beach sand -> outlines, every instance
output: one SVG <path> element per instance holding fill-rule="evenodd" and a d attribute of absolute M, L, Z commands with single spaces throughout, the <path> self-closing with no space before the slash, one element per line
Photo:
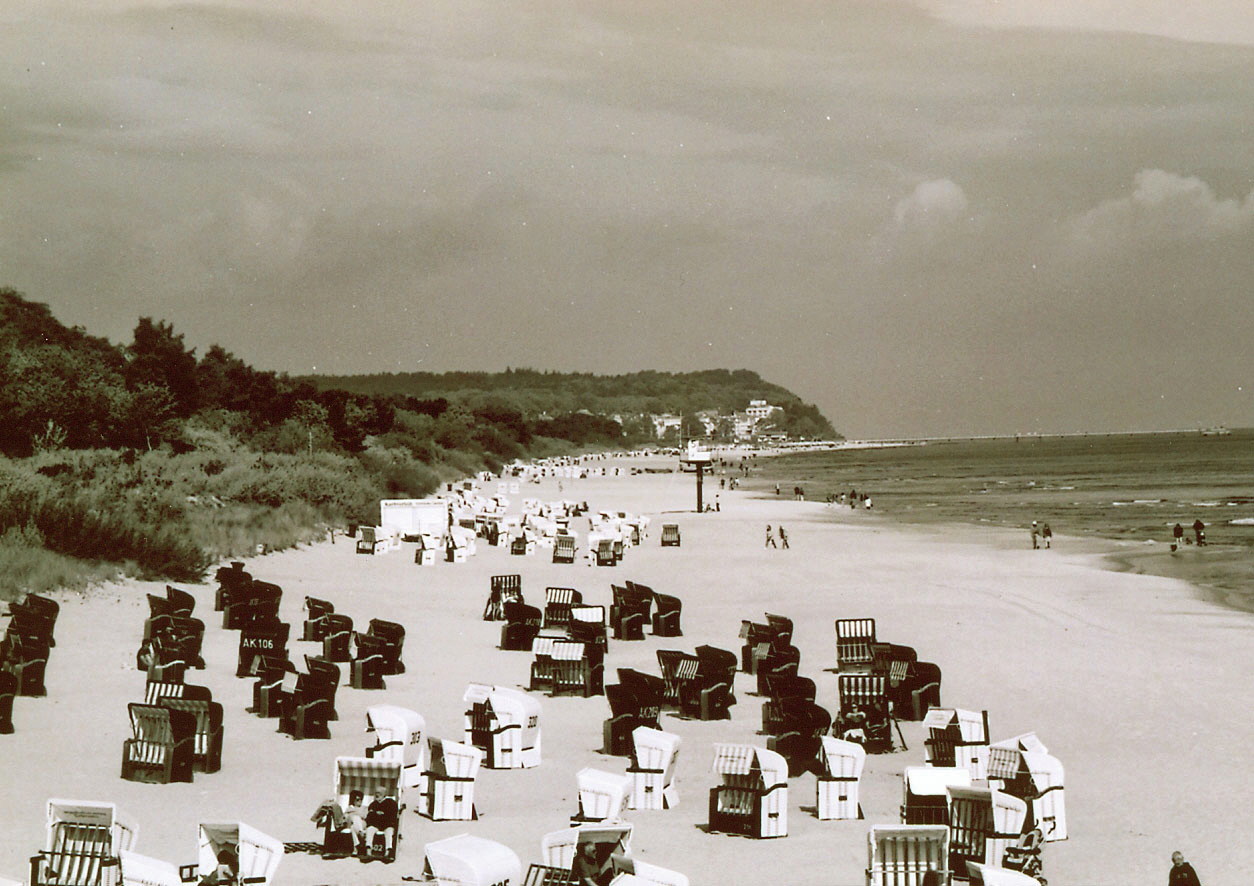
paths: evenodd
<path fill-rule="evenodd" d="M 897 525 L 879 516 L 722 490 L 720 513 L 694 514 L 693 476 L 675 473 L 599 478 L 524 485 L 525 496 L 587 500 L 594 509 L 639 512 L 653 517 L 651 535 L 616 567 L 553 565 L 545 552 L 525 559 L 482 543 L 468 563 L 417 567 L 411 549 L 374 557 L 356 555 L 349 538 L 257 558 L 245 564 L 254 577 L 283 586 L 282 614 L 299 637 L 304 596 L 325 597 L 362 627 L 375 616 L 404 624 L 406 674 L 388 678 L 386 691 L 339 690 L 331 741 L 293 741 L 250 713 L 251 681 L 234 678 L 238 633 L 222 630 L 211 583 L 190 587 L 206 627 L 205 670 L 188 672 L 188 682 L 208 685 L 227 712 L 222 770 L 175 786 L 131 783 L 119 777 L 128 701 L 142 700 L 145 676 L 134 667 L 149 592 L 161 593 L 164 585 L 127 582 L 61 598 L 62 608 L 47 676 L 48 698 L 16 700 L 16 734 L 0 737 L 0 784 L 4 785 L 0 877 L 25 879 L 29 857 L 44 844 L 44 805 L 50 797 L 111 801 L 140 826 L 136 851 L 178 864 L 195 861 L 198 822 L 242 820 L 285 842 L 319 839 L 309 815 L 331 794 L 334 757 L 363 753 L 365 707 L 387 701 L 422 713 L 430 735 L 461 740 L 464 689 L 469 681 L 525 685 L 531 654 L 497 650 L 500 624 L 480 620 L 491 575 L 520 572 L 527 601 L 542 604 L 546 585 L 578 587 L 587 602 L 610 603 L 610 584 L 632 579 L 683 599 L 683 637 L 609 644 L 607 683 L 618 666 L 657 672 L 655 650 L 709 644 L 739 652 L 739 622 L 774 612 L 794 619 L 802 673 L 817 681 L 820 705 L 836 710 L 834 618 L 875 617 L 880 639 L 912 646 L 943 669 L 943 705 L 988 710 L 994 740 L 1033 730 L 1066 767 L 1070 840 L 1045 845 L 1045 873 L 1056 886 L 1162 882 L 1175 849 L 1183 850 L 1208 886 L 1245 883 L 1254 855 L 1241 811 L 1254 783 L 1250 762 L 1254 616 L 1218 606 L 1178 579 L 1109 571 L 1094 553 L 1027 550 L 1021 532 L 970 527 Z M 687 873 L 693 884 L 862 884 L 869 825 L 898 821 L 902 768 L 924 760 L 920 724 L 901 723 L 909 751 L 869 757 L 862 783 L 863 821 L 817 821 L 814 775 L 790 780 L 788 837 L 761 841 L 704 832 L 714 741 L 765 742 L 751 676 L 740 674 L 731 721 L 699 722 L 664 716 L 662 727 L 683 737 L 677 780 L 680 805 L 664 812 L 631 812 L 633 856 Z M 435 823 L 406 811 L 398 860 L 393 866 L 289 853 L 278 871 L 277 884 L 388 883 L 420 874 L 424 843 L 464 832 L 503 842 L 527 863 L 540 860 L 540 836 L 565 827 L 576 809 L 575 772 L 588 765 L 621 773 L 627 760 L 599 754 L 606 700 L 542 696 L 543 764 L 535 770 L 481 771 L 476 794 L 478 821 Z M 765 524 L 787 526 L 792 550 L 763 549 Z M 658 545 L 662 520 L 681 524 L 682 548 Z M 295 660 L 319 648 L 295 639 L 289 647 Z"/>

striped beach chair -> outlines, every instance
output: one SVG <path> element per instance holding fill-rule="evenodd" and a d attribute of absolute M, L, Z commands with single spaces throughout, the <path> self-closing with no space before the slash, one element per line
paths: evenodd
<path fill-rule="evenodd" d="M 547 628 L 564 628 L 569 625 L 571 618 L 571 606 L 582 605 L 582 596 L 579 591 L 571 588 L 553 587 L 547 587 L 545 593 L 546 599 L 543 617 L 543 626 Z"/>
<path fill-rule="evenodd" d="M 178 711 L 185 711 L 195 716 L 195 730 L 193 736 L 192 764 L 195 772 L 212 773 L 220 770 L 224 734 L 223 711 L 221 704 L 211 701 L 176 698 L 163 698 L 159 703 L 160 707 Z"/>
<path fill-rule="evenodd" d="M 121 818 L 113 804 L 71 800 L 52 799 L 48 801 L 45 847 L 31 860 L 30 886 L 116 886 L 120 881 L 120 852 L 131 850 L 137 832 L 135 827 Z"/>
<path fill-rule="evenodd" d="M 709 831 L 736 834 L 759 838 L 771 838 L 787 836 L 787 764 L 782 756 L 765 748 L 750 745 L 715 743 L 712 771 L 722 776 L 722 784 L 709 791 Z"/>
<path fill-rule="evenodd" d="M 859 789 L 866 757 L 866 750 L 859 744 L 824 735 L 821 739 L 820 763 L 821 768 L 816 781 L 816 817 L 821 820 L 843 820 L 860 818 Z"/>
<path fill-rule="evenodd" d="M 946 883 L 949 858 L 949 830 L 946 826 L 928 825 L 873 825 L 868 832 L 868 865 L 866 873 L 866 886 L 928 886 L 929 883 Z"/>
<path fill-rule="evenodd" d="M 483 620 L 504 620 L 504 603 L 509 600 L 525 602 L 521 588 L 521 574 L 516 574 L 490 576 L 490 593 L 483 612 Z"/>
<path fill-rule="evenodd" d="M 132 703 L 128 705 L 133 737 L 124 741 L 121 777 L 128 780 L 158 783 L 189 782 L 193 780 L 194 748 L 197 716 L 190 712 L 152 705 Z"/>
<path fill-rule="evenodd" d="M 474 799 L 476 780 L 483 758 L 483 751 L 471 745 L 434 738 L 428 740 L 428 767 L 424 775 L 425 792 L 420 813 L 435 821 L 452 820 L 475 820 L 478 816 Z"/>
<path fill-rule="evenodd" d="M 853 619 L 838 619 L 834 622 L 837 641 L 837 671 L 841 673 L 864 672 L 870 669 L 874 660 L 873 646 L 876 642 L 876 624 L 874 618 L 857 618 Z"/>
<path fill-rule="evenodd" d="M 681 742 L 680 736 L 653 728 L 642 726 L 632 730 L 632 759 L 626 773 L 631 777 L 631 789 L 628 801 L 628 808 L 661 810 L 674 807 L 679 799 L 673 784 Z"/>
<path fill-rule="evenodd" d="M 342 815 L 320 815 L 319 819 L 323 826 L 323 842 L 322 853 L 324 858 L 342 857 L 354 854 L 353 837 L 343 813 L 348 808 L 350 794 L 354 791 L 362 791 L 362 809 L 367 809 L 375 799 L 392 798 L 399 806 L 402 765 L 399 761 L 361 757 L 340 756 L 334 760 L 334 785 L 335 801 Z M 394 852 L 400 833 L 398 814 L 391 844 Z"/>

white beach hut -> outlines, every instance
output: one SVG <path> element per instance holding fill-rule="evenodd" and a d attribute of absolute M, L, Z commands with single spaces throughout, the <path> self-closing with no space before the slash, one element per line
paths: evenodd
<path fill-rule="evenodd" d="M 579 802 L 579 808 L 571 823 L 616 823 L 623 817 L 631 791 L 632 781 L 630 775 L 614 773 L 586 766 L 576 774 Z"/>
<path fill-rule="evenodd" d="M 492 769 L 531 768 L 541 764 L 541 706 L 536 698 L 517 689 L 480 683 L 470 683 L 462 699 L 467 705 L 464 716 L 464 737 L 466 742 L 483 750 L 485 755 L 484 765 Z"/>
<path fill-rule="evenodd" d="M 627 806 L 632 809 L 662 810 L 674 807 L 679 802 L 674 780 L 678 756 L 682 742 L 678 735 L 649 727 L 641 726 L 632 730 L 633 748 L 632 762 L 627 771 L 632 783 Z"/>
<path fill-rule="evenodd" d="M 816 779 L 816 796 L 817 818 L 821 820 L 859 819 L 859 789 L 867 752 L 862 744 L 825 735 L 821 740 L 820 759 L 823 769 Z"/>
<path fill-rule="evenodd" d="M 365 754 L 368 758 L 397 762 L 401 764 L 401 789 L 422 788 L 422 775 L 426 767 L 425 720 L 420 714 L 407 708 L 389 704 L 380 704 L 368 707 L 366 711 L 366 731 L 371 741 L 366 745 Z"/>

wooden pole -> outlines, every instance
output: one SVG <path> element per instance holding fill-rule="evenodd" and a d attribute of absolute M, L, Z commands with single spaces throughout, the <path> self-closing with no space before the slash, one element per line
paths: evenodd
<path fill-rule="evenodd" d="M 704 464 L 698 461 L 695 466 L 696 468 L 696 493 L 697 513 L 703 513 L 703 486 Z"/>

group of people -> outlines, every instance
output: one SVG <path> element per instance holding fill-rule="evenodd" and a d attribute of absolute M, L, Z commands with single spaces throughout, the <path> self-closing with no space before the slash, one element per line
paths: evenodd
<path fill-rule="evenodd" d="M 852 489 L 847 493 L 829 493 L 826 499 L 827 506 L 843 506 L 847 505 L 852 509 L 856 509 L 860 506 L 868 510 L 872 509 L 872 500 L 869 494 L 856 492 L 856 489 Z"/>
<path fill-rule="evenodd" d="M 1195 520 L 1191 527 L 1193 531 L 1194 535 L 1192 542 L 1198 546 L 1203 546 L 1206 544 L 1205 533 L 1205 524 L 1199 519 Z M 1188 542 L 1185 537 L 1185 529 L 1180 523 L 1176 523 L 1173 528 L 1173 545 L 1172 549 L 1175 550 Z"/>
<path fill-rule="evenodd" d="M 1030 530 L 1032 549 L 1035 550 L 1042 548 L 1049 549 L 1052 547 L 1052 530 L 1048 523 L 1038 523 L 1036 520 L 1032 521 Z"/>
<path fill-rule="evenodd" d="M 775 531 L 769 523 L 766 527 L 765 547 L 774 548 L 786 549 L 790 548 L 788 536 L 785 529 L 782 525 L 778 526 L 778 534 L 779 542 L 777 545 Z"/>

